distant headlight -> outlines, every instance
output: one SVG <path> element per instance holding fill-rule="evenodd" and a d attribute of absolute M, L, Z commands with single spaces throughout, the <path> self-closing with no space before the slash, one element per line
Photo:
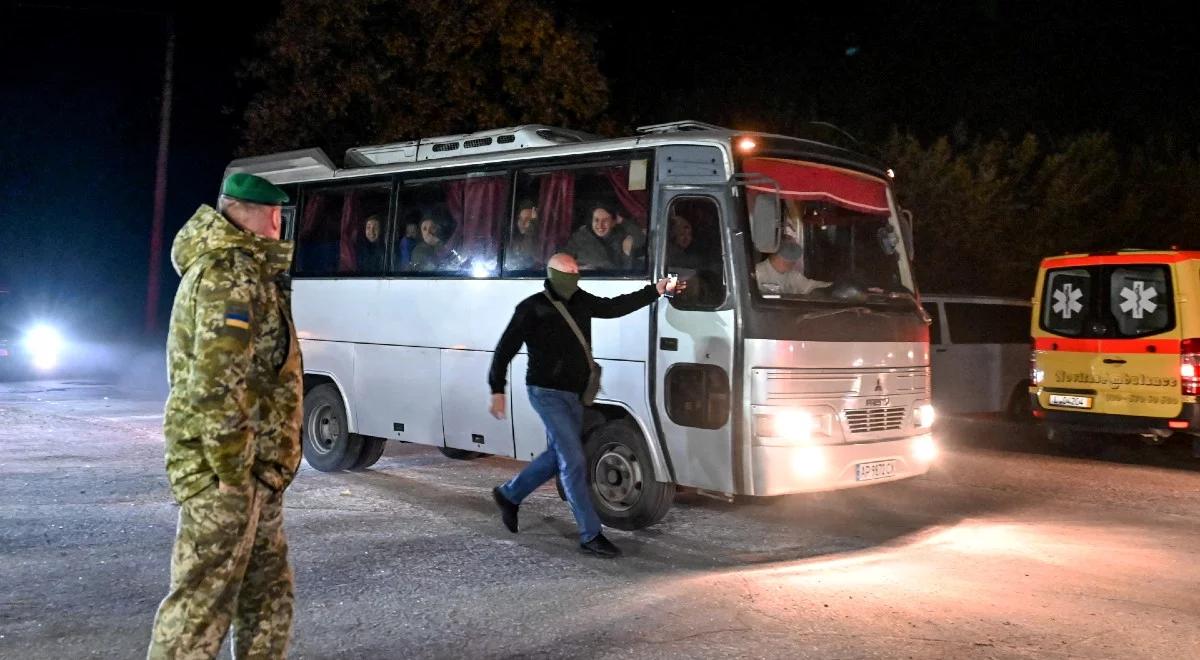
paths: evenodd
<path fill-rule="evenodd" d="M 39 370 L 46 371 L 53 369 L 57 364 L 63 347 L 63 340 L 61 335 L 55 328 L 45 325 L 38 325 L 33 328 L 25 335 L 23 343 L 30 354 L 34 368 Z"/>

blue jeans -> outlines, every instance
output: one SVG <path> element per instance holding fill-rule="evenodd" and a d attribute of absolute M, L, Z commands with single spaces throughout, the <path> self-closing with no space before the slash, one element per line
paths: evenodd
<path fill-rule="evenodd" d="M 547 449 L 526 466 L 519 474 L 500 488 L 502 495 L 515 504 L 520 504 L 530 493 L 559 473 L 567 500 L 570 505 L 580 531 L 580 542 L 590 541 L 601 532 L 601 523 L 591 501 L 587 474 L 586 459 L 581 440 L 583 407 L 578 394 L 560 390 L 528 386 L 528 393 L 532 406 L 542 420 L 547 432 Z"/>

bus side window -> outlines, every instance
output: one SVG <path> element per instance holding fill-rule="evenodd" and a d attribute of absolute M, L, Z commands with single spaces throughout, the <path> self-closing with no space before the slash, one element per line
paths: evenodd
<path fill-rule="evenodd" d="M 646 274 L 647 214 L 649 195 L 640 177 L 630 178 L 631 162 L 639 163 L 639 172 L 645 167 L 645 160 L 624 160 L 602 164 L 567 165 L 520 172 L 517 182 L 517 199 L 505 253 L 505 272 L 516 276 L 537 274 L 552 254 L 565 251 L 575 257 L 582 271 L 600 276 L 642 276 Z"/>
<path fill-rule="evenodd" d="M 509 207 L 508 176 L 504 174 L 486 173 L 407 185 L 400 189 L 397 218 L 399 223 L 398 237 L 393 252 L 393 272 L 478 277 L 491 277 L 498 274 L 499 236 Z"/>
<path fill-rule="evenodd" d="M 295 272 L 299 276 L 320 276 L 382 273 L 385 269 L 386 255 L 386 225 L 390 185 L 385 183 L 369 184 L 312 190 L 307 194 L 296 230 L 297 251 Z"/>
<path fill-rule="evenodd" d="M 722 254 L 720 215 L 715 201 L 709 198 L 678 198 L 672 202 L 668 212 L 668 237 L 666 251 L 666 272 L 676 273 L 687 286 L 683 294 L 672 300 L 672 305 L 680 308 L 707 309 L 718 307 L 726 300 L 726 290 Z"/>

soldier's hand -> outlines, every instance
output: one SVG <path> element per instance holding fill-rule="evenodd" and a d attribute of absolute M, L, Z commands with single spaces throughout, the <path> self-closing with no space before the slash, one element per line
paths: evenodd
<path fill-rule="evenodd" d="M 218 489 L 221 494 L 235 494 L 239 493 L 243 487 L 231 485 L 223 481 L 218 481 Z"/>
<path fill-rule="evenodd" d="M 505 419 L 506 415 L 506 395 L 502 393 L 491 394 L 491 399 L 489 411 L 494 418 L 501 420 Z"/>

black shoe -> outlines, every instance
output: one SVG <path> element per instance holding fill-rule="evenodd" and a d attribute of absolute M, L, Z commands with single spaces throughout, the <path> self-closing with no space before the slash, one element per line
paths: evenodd
<path fill-rule="evenodd" d="M 502 522 L 509 531 L 514 534 L 518 532 L 518 513 L 519 505 L 514 504 L 503 495 L 499 487 L 495 487 L 492 491 L 494 501 L 501 511 Z"/>
<path fill-rule="evenodd" d="M 580 543 L 580 550 L 586 553 L 605 558 L 613 558 L 618 557 L 622 554 L 621 550 L 607 539 L 600 533 L 589 541 Z"/>

